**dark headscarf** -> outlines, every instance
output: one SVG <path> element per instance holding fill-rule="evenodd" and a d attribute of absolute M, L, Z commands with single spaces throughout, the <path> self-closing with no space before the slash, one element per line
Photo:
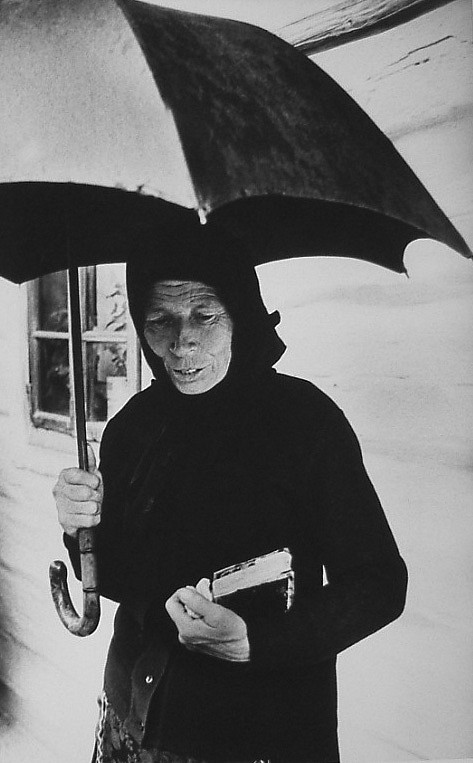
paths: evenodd
<path fill-rule="evenodd" d="M 249 254 L 242 243 L 217 227 L 210 224 L 202 225 L 198 221 L 178 231 L 157 233 L 153 246 L 154 252 L 143 262 L 130 263 L 127 267 L 127 287 L 130 313 L 140 340 L 145 357 L 157 381 L 168 387 L 172 386 L 161 359 L 153 353 L 144 336 L 144 319 L 151 289 L 156 282 L 164 280 L 176 280 L 197 281 L 213 288 L 233 320 L 232 359 L 225 379 L 216 386 L 220 391 L 254 379 L 274 365 L 284 352 L 285 346 L 274 329 L 281 319 L 278 312 L 269 315 L 262 299 L 258 279 Z M 208 396 L 213 390 L 202 394 Z"/>

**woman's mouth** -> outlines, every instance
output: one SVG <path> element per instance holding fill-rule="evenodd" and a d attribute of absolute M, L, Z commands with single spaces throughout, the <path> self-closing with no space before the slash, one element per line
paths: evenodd
<path fill-rule="evenodd" d="M 182 380 L 190 381 L 196 378 L 205 368 L 174 369 L 176 368 L 172 369 L 174 375 L 178 378 Z"/>

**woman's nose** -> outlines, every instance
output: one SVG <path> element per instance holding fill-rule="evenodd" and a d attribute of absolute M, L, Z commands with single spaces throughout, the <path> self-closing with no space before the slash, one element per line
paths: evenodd
<path fill-rule="evenodd" d="M 198 345 L 198 335 L 196 329 L 186 323 L 182 323 L 175 326 L 170 346 L 171 351 L 176 355 L 184 355 L 195 350 Z"/>

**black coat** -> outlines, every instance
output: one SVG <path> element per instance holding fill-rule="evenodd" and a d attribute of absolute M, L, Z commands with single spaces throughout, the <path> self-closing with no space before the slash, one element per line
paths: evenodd
<path fill-rule="evenodd" d="M 358 441 L 342 412 L 326 395 L 309 383 L 269 371 L 232 394 L 214 398 L 211 406 L 193 399 L 175 407 L 159 383 L 134 397 L 106 428 L 101 447 L 101 468 L 105 486 L 102 522 L 97 533 L 101 594 L 120 602 L 105 675 L 105 686 L 109 699 L 132 733 L 147 745 L 218 761 L 269 758 L 273 761 L 338 761 L 336 654 L 395 619 L 405 606 L 406 572 L 377 496 L 364 469 Z M 273 617 L 255 617 L 247 622 L 251 656 L 250 663 L 232 663 L 191 652 L 177 642 L 177 630 L 164 609 L 165 600 L 178 588 L 212 575 L 213 570 L 287 546 L 294 556 L 295 600 L 290 612 Z M 66 541 L 77 570 L 76 543 Z M 323 586 L 323 567 L 329 583 Z"/>

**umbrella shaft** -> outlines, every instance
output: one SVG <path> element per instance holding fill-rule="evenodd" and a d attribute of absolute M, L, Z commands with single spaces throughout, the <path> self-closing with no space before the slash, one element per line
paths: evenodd
<path fill-rule="evenodd" d="M 79 468 L 88 470 L 85 405 L 82 348 L 81 319 L 78 267 L 70 267 L 68 271 L 69 298 L 70 310 L 70 329 L 72 352 L 73 394 L 74 402 Z"/>

